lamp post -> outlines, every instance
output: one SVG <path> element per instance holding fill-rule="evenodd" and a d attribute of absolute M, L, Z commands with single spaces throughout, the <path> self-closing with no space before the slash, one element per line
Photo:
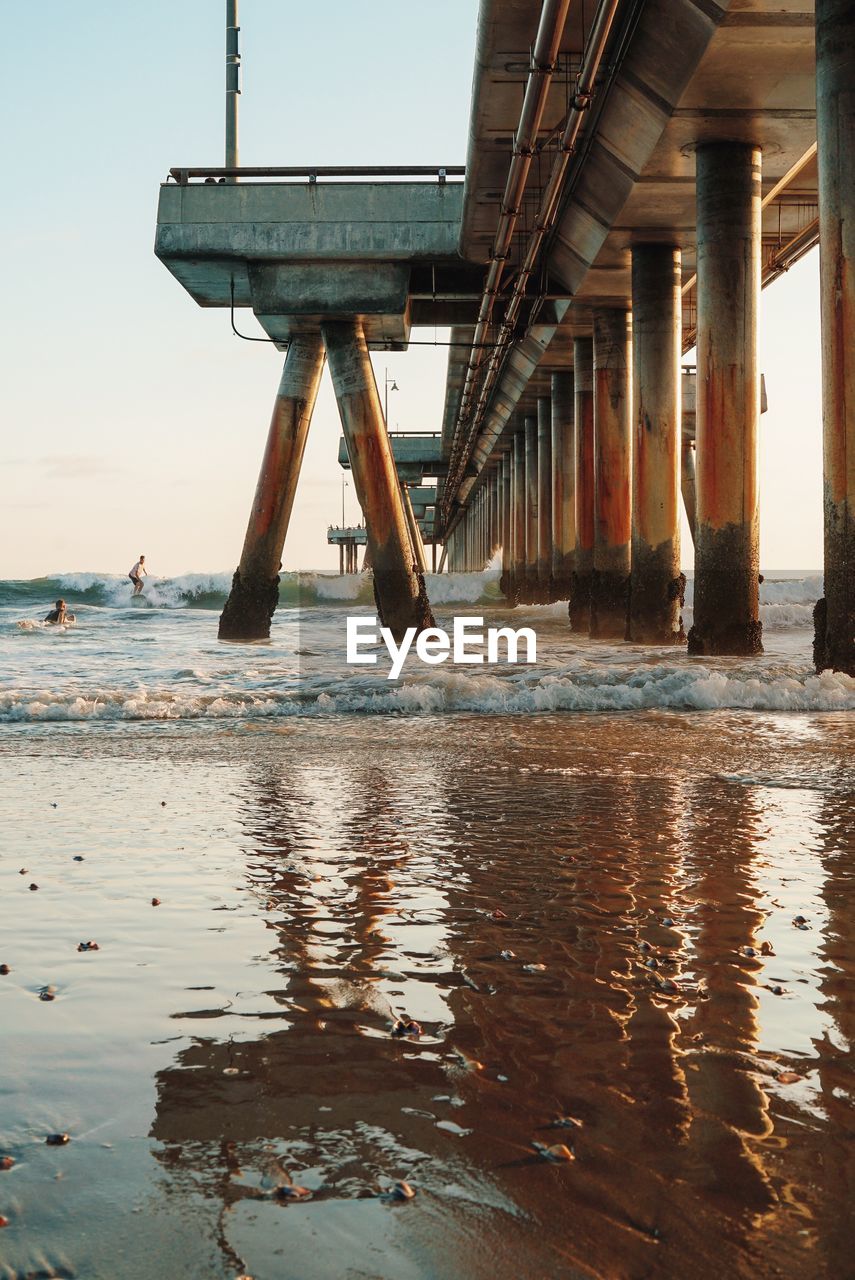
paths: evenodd
<path fill-rule="evenodd" d="M 398 391 L 399 389 L 394 379 L 389 377 L 388 368 L 383 372 L 385 373 L 384 382 L 384 419 L 388 431 L 388 398 L 389 390 Z"/>
<path fill-rule="evenodd" d="M 343 473 L 342 475 L 342 490 L 341 494 L 342 500 L 342 529 L 345 529 L 345 489 L 347 486 L 347 482 Z"/>

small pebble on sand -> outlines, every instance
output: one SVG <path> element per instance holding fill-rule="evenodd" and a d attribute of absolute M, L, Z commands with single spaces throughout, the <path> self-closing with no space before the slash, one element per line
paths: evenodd
<path fill-rule="evenodd" d="M 536 963 L 522 965 L 523 971 L 531 973 L 546 971 L 547 966 L 543 963 L 538 962 Z"/>
<path fill-rule="evenodd" d="M 288 1201 L 303 1201 L 311 1199 L 313 1194 L 310 1189 L 294 1184 L 286 1184 L 276 1188 L 274 1194 L 276 1199 Z"/>
<path fill-rule="evenodd" d="M 575 1159 L 573 1152 L 564 1144 L 555 1144 L 548 1146 L 538 1142 L 533 1142 L 532 1146 L 544 1159 L 555 1162 L 569 1162 Z"/>
<path fill-rule="evenodd" d="M 48 986 L 41 989 L 38 994 L 40 1000 L 42 1001 L 49 1002 L 55 1000 L 56 996 L 56 988 L 52 986 Z"/>
<path fill-rule="evenodd" d="M 74 861 L 81 862 L 85 859 L 83 855 L 74 855 L 73 858 Z"/>
<path fill-rule="evenodd" d="M 761 943 L 760 952 L 762 956 L 774 956 L 775 954 L 772 944 L 768 941 L 764 941 Z"/>
<path fill-rule="evenodd" d="M 785 1071 L 778 1074 L 777 1079 L 778 1083 L 783 1084 L 791 1084 L 799 1082 L 802 1078 L 798 1073 L 790 1071 Z"/>
<path fill-rule="evenodd" d="M 4 1216 L 0 1214 L 0 1228 L 6 1228 L 9 1224 L 9 1220 Z"/>
<path fill-rule="evenodd" d="M 414 1020 L 405 1015 L 401 1018 L 396 1020 L 391 1031 L 392 1036 L 397 1038 L 408 1037 L 418 1037 L 422 1032 L 422 1027 Z"/>
<path fill-rule="evenodd" d="M 67 1145 L 70 1141 L 70 1135 L 67 1133 L 55 1133 L 47 1135 L 45 1140 L 47 1145 L 58 1146 Z"/>
<path fill-rule="evenodd" d="M 392 1194 L 395 1199 L 403 1201 L 406 1200 L 412 1200 L 416 1195 L 416 1191 L 410 1184 L 402 1180 L 395 1183 L 392 1189 Z"/>
<path fill-rule="evenodd" d="M 39 886 L 35 883 L 31 883 L 29 886 L 29 891 L 34 891 L 38 890 Z"/>
<path fill-rule="evenodd" d="M 99 945 L 96 941 L 90 940 L 88 941 L 82 941 L 78 944 L 77 949 L 78 952 L 88 952 L 101 950 Z"/>
<path fill-rule="evenodd" d="M 155 907 L 161 905 L 161 899 L 154 897 L 151 900 L 151 905 Z"/>
<path fill-rule="evenodd" d="M 15 1159 L 10 1156 L 7 1155 L 0 1157 L 0 1171 L 7 1171 L 13 1167 L 15 1163 Z"/>
<path fill-rule="evenodd" d="M 9 965 L 5 963 L 0 964 L 0 975 L 6 976 L 12 971 Z"/>

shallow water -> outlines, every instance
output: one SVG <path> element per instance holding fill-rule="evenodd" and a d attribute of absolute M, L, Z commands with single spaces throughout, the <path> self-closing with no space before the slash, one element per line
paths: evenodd
<path fill-rule="evenodd" d="M 0 1177 L 2 1276 L 63 1275 L 99 1280 L 171 1277 L 337 1278 L 842 1276 L 850 1273 L 855 1130 L 852 1111 L 853 937 L 852 716 L 842 713 L 736 711 L 543 714 L 233 717 L 198 720 L 7 723 L 0 734 L 0 890 L 5 907 L 1 946 L 0 1015 L 4 1032 L 0 1145 L 17 1163 Z M 279 1202 L 274 1191 L 287 1177 L 314 1192 L 307 1203 Z M 393 1019 L 405 1011 L 423 1027 L 418 1039 L 392 1037 Z M 395 1203 L 383 1194 L 401 1177 L 417 1190 L 415 1200 Z M 574 1161 L 549 1162 L 534 1145 L 567 1144 Z M 72 1135 L 66 1147 L 44 1145 L 53 1130 Z M 101 950 L 78 954 L 77 943 L 92 938 Z M 550 1128 L 563 1115 L 581 1126 Z"/>
<path fill-rule="evenodd" d="M 429 576 L 428 585 L 439 625 L 450 628 L 453 614 L 479 614 L 488 626 L 532 626 L 538 637 L 537 661 L 533 666 L 425 667 L 409 657 L 399 681 L 388 681 L 389 659 L 383 649 L 376 667 L 346 665 L 346 615 L 373 613 L 370 578 L 289 574 L 268 643 L 249 646 L 217 643 L 215 611 L 224 603 L 229 575 L 191 577 L 148 584 L 144 596 L 131 605 L 127 580 L 79 574 L 33 583 L 0 583 L 0 723 L 107 721 L 329 717 L 345 712 L 419 715 L 466 711 L 494 715 L 574 711 L 661 709 L 855 710 L 855 679 L 841 674 L 813 672 L 809 623 L 822 582 L 815 576 L 767 580 L 762 587 L 765 655 L 750 659 L 689 659 L 682 649 L 592 643 L 569 632 L 565 604 L 507 611 L 499 602 L 498 572 Z M 34 624 L 60 592 L 77 615 L 77 625 L 66 630 Z M 690 583 L 685 622 L 691 622 Z"/>

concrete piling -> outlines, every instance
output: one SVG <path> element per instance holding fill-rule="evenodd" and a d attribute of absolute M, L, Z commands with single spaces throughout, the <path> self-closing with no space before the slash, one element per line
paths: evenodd
<path fill-rule="evenodd" d="M 400 641 L 409 626 L 421 630 L 434 625 L 422 575 L 414 564 L 407 520 L 380 400 L 362 327 L 357 321 L 339 321 L 323 324 L 322 331 L 359 503 L 365 516 L 368 545 L 372 560 L 375 596 L 381 622 Z"/>
<path fill-rule="evenodd" d="M 817 107 L 822 343 L 824 492 L 824 598 L 816 605 L 814 655 L 817 671 L 829 668 L 855 675 L 855 92 L 855 11 L 850 0 L 816 0 Z"/>
<path fill-rule="evenodd" d="M 414 559 L 419 571 L 423 576 L 427 571 L 427 564 L 421 532 L 413 510 L 409 489 L 406 484 L 401 484 L 400 488 L 410 536 Z"/>
<path fill-rule="evenodd" d="M 695 543 L 695 533 L 697 516 L 695 447 L 694 441 L 683 435 L 681 441 L 681 489 L 684 508 L 693 544 Z"/>
<path fill-rule="evenodd" d="M 689 637 L 690 654 L 755 654 L 763 651 L 759 616 L 759 511 L 757 461 L 757 438 L 760 408 L 760 385 L 757 363 L 757 313 L 760 289 L 761 209 L 761 156 L 758 147 L 742 142 L 719 142 L 700 145 L 697 151 L 697 360 L 696 452 L 697 498 L 694 621 Z"/>
<path fill-rule="evenodd" d="M 526 415 L 524 422 L 525 456 L 525 560 L 524 586 L 521 595 L 522 602 L 532 603 L 537 597 L 538 514 L 537 419 L 536 415 Z"/>
<path fill-rule="evenodd" d="M 219 638 L 233 640 L 255 640 L 269 637 L 271 620 L 278 601 L 281 561 L 309 427 L 323 367 L 324 350 L 320 334 L 297 335 L 289 345 L 278 390 L 240 561 L 219 624 Z"/>
<path fill-rule="evenodd" d="M 511 532 L 512 517 L 511 498 L 511 453 L 507 452 L 502 457 L 500 468 L 501 500 L 500 502 L 501 524 L 502 567 L 500 582 L 501 590 L 507 599 L 509 595 L 509 588 L 512 575 Z"/>
<path fill-rule="evenodd" d="M 520 602 L 525 586 L 526 538 L 525 501 L 525 430 L 518 430 L 514 433 L 511 466 L 511 512 L 512 571 L 511 592 L 508 598 L 512 606 Z"/>
<path fill-rule="evenodd" d="M 632 383 L 633 407 L 632 514 L 631 583 L 628 639 L 638 643 L 663 644 L 685 642 L 681 612 L 686 578 L 681 574 L 679 519 L 681 415 L 681 254 L 678 248 L 663 244 L 639 244 L 632 249 Z"/>
<path fill-rule="evenodd" d="M 570 601 L 574 564 L 576 535 L 575 514 L 575 442 L 574 419 L 574 376 L 572 372 L 553 373 L 551 380 L 552 509 L 551 599 Z"/>
<path fill-rule="evenodd" d="M 552 448 L 551 401 L 549 397 L 539 397 L 537 401 L 537 533 L 536 582 L 536 598 L 539 603 L 549 602 L 551 598 L 552 528 Z"/>
<path fill-rule="evenodd" d="M 594 541 L 594 421 L 593 398 L 593 341 L 588 336 L 574 339 L 575 459 L 575 499 L 576 547 L 569 608 L 569 614 L 572 630 L 586 634 L 590 625 L 590 607 Z"/>
<path fill-rule="evenodd" d="M 594 312 L 593 365 L 594 381 L 594 548 L 591 596 L 590 635 L 596 638 L 625 639 L 627 632 L 631 554 L 631 404 L 630 319 L 626 310 L 608 308 Z"/>

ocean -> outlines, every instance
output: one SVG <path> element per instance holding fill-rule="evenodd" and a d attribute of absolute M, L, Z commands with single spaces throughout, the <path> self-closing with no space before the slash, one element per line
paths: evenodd
<path fill-rule="evenodd" d="M 639 646 L 594 644 L 569 632 L 564 604 L 519 608 L 509 614 L 501 602 L 497 569 L 478 574 L 428 575 L 428 591 L 440 626 L 446 626 L 453 614 L 481 615 L 488 625 L 533 626 L 538 636 L 538 662 L 533 666 L 467 669 L 451 666 L 426 668 L 411 657 L 398 682 L 389 682 L 385 653 L 373 669 L 346 665 L 345 618 L 375 612 L 369 577 L 286 573 L 269 644 L 231 646 L 216 641 L 216 615 L 224 603 L 232 575 L 189 575 L 149 583 L 142 598 L 131 602 L 127 578 L 93 574 L 67 574 L 33 581 L 0 583 L 0 723 L 222 719 L 350 714 L 535 714 L 550 711 L 710 710 L 721 709 L 816 711 L 855 709 L 855 683 L 844 675 L 816 675 L 811 664 L 812 607 L 821 591 L 821 575 L 769 575 L 760 590 L 766 654 L 757 661 L 689 659 L 685 653 Z M 62 595 L 78 622 L 65 630 L 43 625 L 40 620 Z M 691 580 L 685 613 L 687 630 L 691 620 Z"/>
<path fill-rule="evenodd" d="M 462 613 L 537 630 L 535 665 L 424 668 L 410 657 L 400 680 L 345 662 L 345 618 L 374 611 L 366 578 L 286 574 L 269 644 L 219 644 L 215 632 L 230 574 L 152 580 L 132 605 L 127 579 L 84 573 L 0 585 L 0 1219 L 0 1278 L 69 1277 L 81 1280 L 340 1280 L 491 1280 L 522 1277 L 839 1277 L 850 1273 L 855 1149 L 852 1049 L 855 1032 L 854 679 L 812 670 L 810 626 L 820 575 L 768 574 L 762 588 L 765 654 L 754 659 L 690 659 L 681 651 L 593 643 L 569 633 L 564 605 L 504 610 L 496 570 L 428 579 L 439 625 Z M 61 594 L 78 619 L 65 631 L 39 622 Z"/>

